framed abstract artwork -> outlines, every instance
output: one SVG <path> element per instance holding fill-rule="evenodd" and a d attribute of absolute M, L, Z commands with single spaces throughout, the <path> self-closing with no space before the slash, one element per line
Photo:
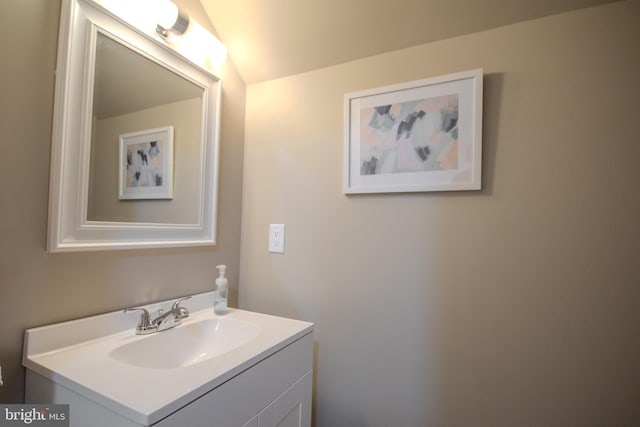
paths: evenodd
<path fill-rule="evenodd" d="M 344 179 L 343 188 L 344 194 L 476 190 L 481 189 L 482 127 L 482 68 L 454 74 L 345 94 L 344 99 L 345 131 L 344 144 Z"/>
<path fill-rule="evenodd" d="M 173 126 L 166 127 L 136 132 L 121 134 L 119 140 L 119 199 L 173 199 Z"/>

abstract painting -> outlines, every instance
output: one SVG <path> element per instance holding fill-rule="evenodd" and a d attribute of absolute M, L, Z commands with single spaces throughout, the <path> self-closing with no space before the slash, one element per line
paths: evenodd
<path fill-rule="evenodd" d="M 173 195 L 173 126 L 129 133 L 120 135 L 119 178 L 119 199 L 172 199 Z"/>
<path fill-rule="evenodd" d="M 480 189 L 482 70 L 472 71 L 353 93 L 345 95 L 345 174 L 344 193 L 471 190 Z"/>

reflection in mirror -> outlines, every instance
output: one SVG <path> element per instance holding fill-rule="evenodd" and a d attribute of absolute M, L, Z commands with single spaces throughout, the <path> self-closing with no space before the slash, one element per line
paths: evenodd
<path fill-rule="evenodd" d="M 89 221 L 142 222 L 188 224 L 196 223 L 198 219 L 201 167 L 199 156 L 202 125 L 201 121 L 204 89 L 99 31 L 96 40 L 92 122 L 87 217 Z M 169 200 L 119 200 L 120 145 L 119 139 L 122 134 L 172 126 L 174 139 L 173 170 L 164 172 L 173 174 L 173 198 Z M 128 163 L 124 168 L 125 173 L 137 166 L 146 167 L 153 163 L 153 152 L 146 151 Z M 152 185 L 156 182 L 149 183 L 140 181 L 142 185 Z"/>

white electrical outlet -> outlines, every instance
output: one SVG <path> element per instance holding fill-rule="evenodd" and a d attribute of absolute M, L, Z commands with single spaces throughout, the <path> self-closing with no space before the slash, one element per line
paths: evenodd
<path fill-rule="evenodd" d="M 284 253 L 285 231 L 285 224 L 270 224 L 269 231 L 269 252 L 276 253 Z"/>

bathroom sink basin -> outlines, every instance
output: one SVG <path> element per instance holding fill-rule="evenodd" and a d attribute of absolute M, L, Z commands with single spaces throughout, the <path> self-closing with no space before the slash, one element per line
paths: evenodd
<path fill-rule="evenodd" d="M 27 387 L 42 394 L 33 394 L 32 399 L 50 401 L 53 397 L 63 403 L 80 396 L 112 413 L 130 420 L 126 425 L 155 425 L 183 408 L 305 337 L 308 341 L 314 327 L 311 323 L 232 308 L 224 315 L 215 315 L 213 308 L 216 292 L 208 292 L 192 296 L 184 305 L 191 313 L 176 327 L 147 335 L 136 335 L 136 326 L 140 316 L 125 314 L 122 310 L 25 330 L 23 364 L 27 369 Z M 168 300 L 142 306 L 151 313 L 169 309 L 176 301 Z M 172 425 L 191 425 L 188 423 L 168 423 Z M 49 384 L 60 392 L 49 390 Z M 109 426 L 124 424 L 104 423 Z"/>
<path fill-rule="evenodd" d="M 259 334 L 259 329 L 256 324 L 236 319 L 226 318 L 209 318 L 186 324 L 167 330 L 142 337 L 133 342 L 127 343 L 113 349 L 109 355 L 113 359 L 126 364 L 142 368 L 153 369 L 174 369 L 197 364 L 233 350 L 254 339 Z"/>

